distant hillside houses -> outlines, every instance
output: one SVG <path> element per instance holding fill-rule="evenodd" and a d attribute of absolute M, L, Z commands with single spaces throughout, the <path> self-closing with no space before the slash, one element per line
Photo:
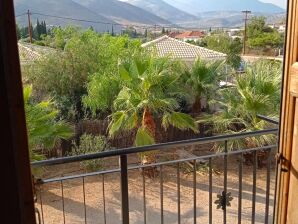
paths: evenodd
<path fill-rule="evenodd" d="M 269 24 L 268 26 L 273 29 L 275 29 L 279 32 L 281 33 L 285 33 L 286 27 L 286 25 L 284 24 Z"/>

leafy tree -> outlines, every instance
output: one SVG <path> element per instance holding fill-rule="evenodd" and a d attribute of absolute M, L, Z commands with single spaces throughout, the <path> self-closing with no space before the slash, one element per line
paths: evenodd
<path fill-rule="evenodd" d="M 147 38 L 148 34 L 148 30 L 146 29 L 145 28 L 144 37 Z"/>
<path fill-rule="evenodd" d="M 209 48 L 209 49 L 221 52 L 227 54 L 226 63 L 235 69 L 239 68 L 241 60 L 241 56 L 242 46 L 241 40 L 239 38 L 233 39 L 226 34 L 222 33 L 218 33 L 220 34 L 216 34 L 209 36 L 207 36 L 197 44 L 201 45 L 200 46 Z"/>
<path fill-rule="evenodd" d="M 260 114 L 274 118 L 279 116 L 280 94 L 281 70 L 281 62 L 259 61 L 250 66 L 247 67 L 245 74 L 240 74 L 236 75 L 236 83 L 234 87 L 222 89 L 219 95 L 221 97 L 214 102 L 221 107 L 220 111 L 213 115 L 208 115 L 204 119 L 200 119 L 200 122 L 208 122 L 212 124 L 214 133 L 225 134 L 238 133 L 252 131 L 262 130 L 270 126 L 267 122 L 258 118 L 257 115 Z M 257 147 L 269 144 L 276 140 L 273 135 L 265 135 L 267 136 L 253 137 L 249 137 L 239 140 L 229 141 L 229 149 L 231 150 L 249 147 Z"/>
<path fill-rule="evenodd" d="M 238 38 L 234 38 L 230 43 L 230 45 L 226 53 L 227 55 L 226 60 L 227 64 L 231 66 L 232 68 L 237 69 L 239 68 L 241 61 L 242 41 Z"/>
<path fill-rule="evenodd" d="M 25 107 L 26 119 L 28 134 L 29 143 L 30 157 L 32 161 L 40 160 L 44 159 L 44 150 L 50 150 L 58 143 L 60 139 L 69 139 L 73 134 L 73 129 L 69 124 L 62 120 L 57 120 L 58 111 L 54 107 L 54 103 L 50 101 L 42 101 L 38 103 L 33 102 L 31 95 L 32 93 L 32 87 L 28 86 L 24 88 L 24 99 Z"/>
<path fill-rule="evenodd" d="M 186 82 L 187 86 L 193 91 L 191 91 L 194 98 L 194 102 L 192 108 L 192 112 L 196 114 L 201 112 L 202 108 L 201 103 L 202 97 L 207 98 L 207 108 L 209 108 L 208 102 L 214 94 L 219 87 L 220 81 L 222 77 L 221 69 L 223 64 L 222 61 L 215 61 L 207 62 L 199 59 L 193 66 L 190 71 L 185 73 Z"/>
<path fill-rule="evenodd" d="M 74 121 L 81 119 L 85 114 L 81 100 L 83 95 L 87 93 L 86 85 L 89 79 L 94 76 L 93 74 L 98 73 L 105 75 L 112 74 L 117 71 L 118 59 L 129 57 L 134 50 L 140 48 L 140 42 L 128 40 L 128 37 L 113 37 L 109 35 L 105 35 L 101 36 L 91 30 L 83 32 L 71 27 L 63 29 L 58 28 L 53 31 L 54 36 L 48 36 L 45 42 L 51 46 L 55 46 L 59 49 L 50 54 L 26 68 L 27 80 L 34 85 L 37 93 L 41 95 L 36 97 L 52 97 L 56 103 L 62 117 Z"/>
<path fill-rule="evenodd" d="M 149 145 L 155 143 L 156 139 L 156 117 L 162 117 L 162 124 L 165 129 L 172 125 L 180 129 L 191 129 L 197 132 L 197 127 L 193 119 L 189 115 L 179 112 L 179 96 L 185 95 L 185 91 L 180 91 L 178 82 L 181 72 L 180 64 L 168 58 L 156 58 L 152 56 L 146 56 L 137 54 L 132 60 L 123 61 L 118 67 L 119 91 L 113 102 L 113 114 L 110 116 L 111 120 L 109 127 L 109 135 L 113 136 L 122 131 L 137 129 L 137 133 L 135 139 L 135 146 Z M 145 153 L 142 157 L 142 163 L 152 163 L 155 159 L 155 153 Z M 85 101 L 86 106 L 96 108 L 98 105 L 90 99 Z"/>
<path fill-rule="evenodd" d="M 248 25 L 247 29 L 248 45 L 252 48 L 281 47 L 283 44 L 283 37 L 277 30 L 273 29 L 266 25 L 266 18 L 264 17 L 252 17 Z"/>

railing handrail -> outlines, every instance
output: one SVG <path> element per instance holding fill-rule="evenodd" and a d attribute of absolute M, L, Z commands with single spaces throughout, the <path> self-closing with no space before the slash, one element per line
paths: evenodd
<path fill-rule="evenodd" d="M 195 156 L 188 158 L 181 159 L 177 159 L 169 161 L 158 162 L 150 164 L 132 165 L 127 167 L 128 170 L 132 170 L 144 168 L 149 167 L 155 167 L 163 165 L 168 165 L 178 163 L 187 162 L 197 160 L 204 160 L 208 161 L 208 159 L 222 157 L 226 155 L 236 155 L 246 153 L 251 153 L 256 151 L 261 150 L 267 151 L 271 149 L 277 148 L 277 145 L 270 145 L 266 146 L 260 147 L 246 149 L 238 150 L 227 152 L 216 153 L 202 156 Z M 120 168 L 115 168 L 117 169 L 102 170 L 89 173 L 78 174 L 66 176 L 56 177 L 45 179 L 40 179 L 38 183 L 41 184 L 49 183 L 54 182 L 59 182 L 59 181 L 75 179 L 85 177 L 100 175 L 107 174 L 117 173 L 121 171 Z"/>
<path fill-rule="evenodd" d="M 31 165 L 33 167 L 37 167 L 55 165 L 82 161 L 109 157 L 125 155 L 137 153 L 150 151 L 157 150 L 165 150 L 171 147 L 175 147 L 184 146 L 195 144 L 203 144 L 212 143 L 229 140 L 232 140 L 249 137 L 256 136 L 272 134 L 277 134 L 278 130 L 277 127 L 273 129 L 268 129 L 250 132 L 245 132 L 234 134 L 214 136 L 210 137 L 198 138 L 186 140 L 170 142 L 151 145 L 138 147 L 131 147 L 95 153 L 81 155 L 64 157 L 51 159 L 47 160 L 32 162 Z"/>

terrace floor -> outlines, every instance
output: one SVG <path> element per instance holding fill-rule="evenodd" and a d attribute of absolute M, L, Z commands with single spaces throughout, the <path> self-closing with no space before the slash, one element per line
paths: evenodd
<path fill-rule="evenodd" d="M 64 191 L 65 223 L 84 223 L 85 219 L 83 190 L 82 179 L 67 180 L 63 182 Z M 86 215 L 87 224 L 104 223 L 104 216 L 102 176 L 85 177 L 85 193 Z M 163 197 L 164 215 L 164 223 L 178 223 L 177 218 L 177 183 L 176 168 L 172 166 L 164 166 L 164 173 Z M 120 177 L 118 173 L 105 175 L 105 191 L 106 223 L 116 224 L 121 222 Z M 59 182 L 44 185 L 42 194 L 44 221 L 45 224 L 51 223 L 55 224 L 63 222 L 61 191 L 61 186 Z M 143 180 L 140 170 L 131 170 L 129 173 L 129 189 L 130 223 L 135 224 L 144 223 L 143 208 Z M 204 166 L 198 169 L 196 180 L 197 178 L 197 223 L 209 223 L 209 179 L 208 172 Z M 181 223 L 186 224 L 193 223 L 193 174 L 182 166 L 180 175 L 181 181 Z M 161 223 L 160 219 L 160 179 L 158 177 L 154 179 L 146 178 L 146 189 L 147 223 L 157 224 Z M 238 163 L 236 158 L 228 158 L 228 192 L 231 192 L 233 199 L 231 203 L 231 207 L 227 207 L 227 223 L 237 223 L 238 219 L 238 190 L 239 188 Z M 251 223 L 252 203 L 252 166 L 247 165 L 243 165 L 242 213 L 242 223 Z M 212 203 L 213 223 L 223 223 L 223 213 L 221 209 L 216 209 L 214 202 L 223 189 L 223 172 L 221 172 L 223 165 L 221 161 L 214 161 L 213 178 L 213 185 L 212 189 L 213 195 Z M 264 223 L 265 215 L 265 206 L 266 178 L 267 172 L 266 167 L 257 170 L 256 207 L 256 223 Z M 272 220 L 275 180 L 275 170 L 273 165 L 271 169 L 270 194 L 269 224 Z M 61 172 L 61 165 L 58 169 L 53 167 L 46 172 L 48 173 Z M 36 207 L 40 208 L 39 201 Z M 70 169 L 67 165 L 64 169 Z"/>

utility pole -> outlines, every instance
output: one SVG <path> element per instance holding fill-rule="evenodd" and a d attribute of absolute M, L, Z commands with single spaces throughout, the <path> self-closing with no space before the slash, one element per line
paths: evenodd
<path fill-rule="evenodd" d="M 31 25 L 31 21 L 30 17 L 31 13 L 30 14 L 29 8 L 27 12 L 28 20 L 28 31 L 30 43 L 32 43 L 32 34 Z"/>
<path fill-rule="evenodd" d="M 245 14 L 244 22 L 245 24 L 244 32 L 243 45 L 243 55 L 247 54 L 246 53 L 246 48 L 247 32 L 247 28 L 248 14 L 249 14 L 252 12 L 248 10 L 245 10 L 241 12 Z"/>
<path fill-rule="evenodd" d="M 157 37 L 157 32 L 156 34 L 157 30 L 157 25 L 155 23 L 154 28 L 154 39 L 158 38 Z"/>

